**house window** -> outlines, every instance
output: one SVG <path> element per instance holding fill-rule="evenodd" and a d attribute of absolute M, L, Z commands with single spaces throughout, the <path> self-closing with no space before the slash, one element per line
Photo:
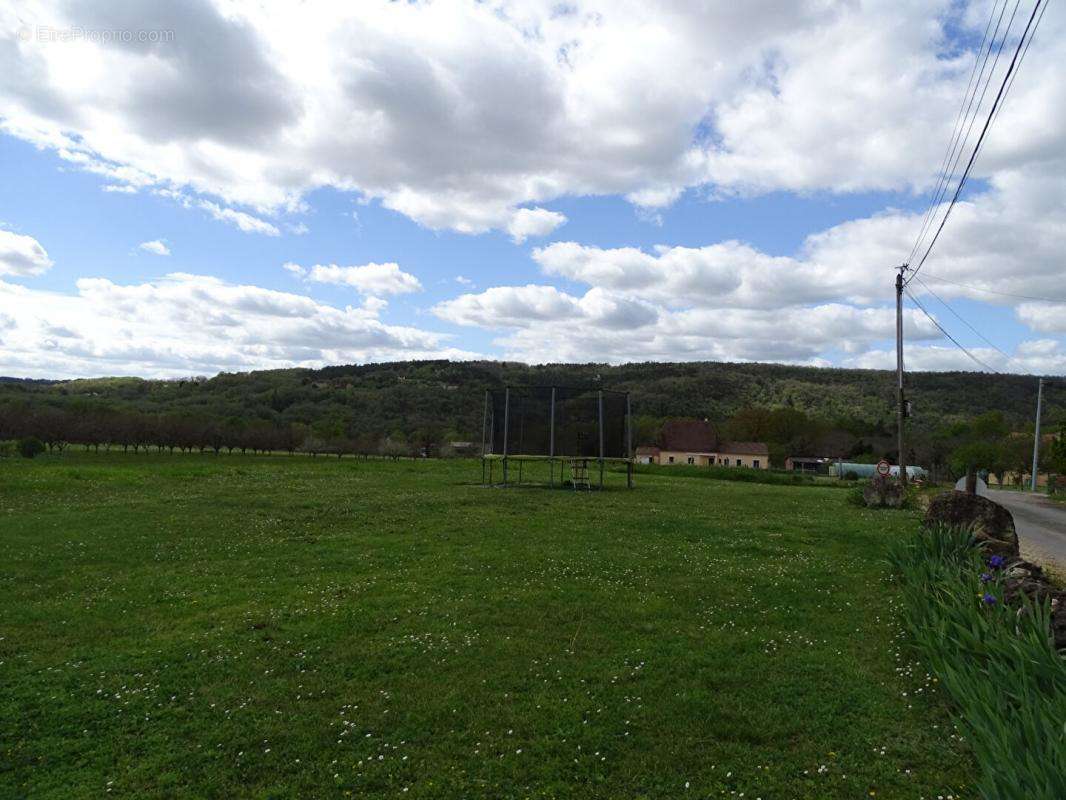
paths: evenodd
<path fill-rule="evenodd" d="M 673 456 L 669 456 L 668 459 L 668 463 L 674 463 L 674 458 Z"/>
<path fill-rule="evenodd" d="M 691 456 L 690 455 L 687 459 L 687 463 L 690 465 L 694 464 L 695 459 Z"/>
<path fill-rule="evenodd" d="M 753 468 L 757 469 L 760 468 L 760 462 L 758 459 L 754 459 L 752 463 Z"/>
<path fill-rule="evenodd" d="M 725 466 L 729 466 L 729 459 L 727 458 L 726 457 L 723 461 L 723 462 Z"/>

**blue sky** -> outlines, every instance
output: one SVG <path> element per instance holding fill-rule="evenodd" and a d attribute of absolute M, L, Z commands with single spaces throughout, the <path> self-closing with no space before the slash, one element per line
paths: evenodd
<path fill-rule="evenodd" d="M 285 20 L 262 19 L 251 5 L 229 17 L 206 1 L 146 6 L 121 20 L 90 8 L 37 6 L 1 20 L 0 63 L 16 64 L 0 85 L 0 374 L 46 377 L 116 374 L 168 375 L 426 357 L 503 358 L 531 361 L 738 360 L 891 367 L 893 270 L 912 243 L 992 4 L 871 3 L 811 11 L 786 4 L 758 26 L 725 8 L 687 18 L 676 9 L 578 4 L 566 15 L 538 3 L 502 3 L 489 15 L 482 4 L 369 5 L 323 22 L 327 31 L 360 30 L 362 40 L 332 39 L 316 48 L 280 34 Z M 927 266 L 928 285 L 1004 354 L 991 347 L 916 283 L 911 286 L 944 327 L 992 368 L 1011 371 L 1063 372 L 1066 305 L 1010 297 L 1066 298 L 1061 266 L 1065 122 L 1054 72 L 1062 14 L 1050 11 L 969 189 Z M 912 307 L 907 310 L 908 362 L 916 369 L 978 368 Z M 41 40 L 45 23 L 111 31 L 170 30 L 173 40 L 149 45 Z M 738 64 L 708 63 L 699 31 L 710 32 Z M 234 82 L 195 65 L 220 60 L 260 79 Z M 628 43 L 651 30 L 661 40 L 636 53 Z M 319 78 L 348 69 L 331 88 Z M 868 51 L 879 42 L 892 49 L 882 57 Z"/>

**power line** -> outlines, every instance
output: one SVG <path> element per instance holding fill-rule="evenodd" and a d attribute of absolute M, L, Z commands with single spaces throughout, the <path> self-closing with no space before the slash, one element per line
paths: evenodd
<path fill-rule="evenodd" d="M 933 291 L 921 278 L 917 278 L 918 282 L 924 287 L 926 291 L 941 303 L 941 304 L 983 341 L 1003 356 L 1009 361 L 1014 361 L 1013 357 L 1006 353 L 986 337 L 975 327 L 958 313 L 954 308 Z"/>
<path fill-rule="evenodd" d="M 1026 42 L 1023 50 L 1019 59 L 1017 67 L 1011 76 L 1010 81 L 1007 87 L 1006 94 L 1009 94 L 1015 79 L 1019 71 L 1027 53 L 1036 31 L 1040 24 L 1048 4 L 1046 1 L 1041 8 L 1035 24 L 1033 28 L 1033 33 Z M 996 118 L 999 115 L 1002 105 L 996 112 Z"/>
<path fill-rule="evenodd" d="M 1004 0 L 987 49 L 980 61 L 980 70 L 967 101 L 961 125 L 950 149 L 947 162 L 942 171 L 939 189 L 933 196 L 929 213 L 919 233 L 908 259 L 908 264 L 919 251 L 928 227 L 932 223 L 936 215 L 936 210 L 948 191 L 951 176 L 956 174 L 960 160 L 966 150 L 973 128 L 984 102 L 988 87 L 993 77 L 1019 6 L 1020 0 L 1016 1 L 1006 28 L 996 48 L 997 38 L 1007 6 L 1007 0 Z M 986 78 L 985 69 L 995 48 L 995 56 Z M 995 16 L 997 1 L 993 6 L 989 21 Z M 974 102 L 980 87 L 980 96 L 975 107 Z M 965 126 L 965 135 L 962 135 L 962 126 Z"/>
<path fill-rule="evenodd" d="M 1004 96 L 1008 82 L 1016 67 L 1021 51 L 1038 12 L 1046 0 L 1036 0 L 1031 14 L 1013 55 L 990 111 L 952 198 L 936 231 L 917 266 L 912 271 L 910 281 L 924 265 L 944 228 L 968 178 L 996 112 Z"/>
<path fill-rule="evenodd" d="M 966 127 L 965 135 L 959 140 L 959 146 L 947 171 L 940 193 L 934 200 L 934 205 L 938 205 L 944 198 L 948 189 L 949 175 L 955 175 L 961 159 L 967 148 L 974 126 L 983 106 L 987 91 L 995 74 L 1004 47 L 1011 30 L 1021 0 L 1015 0 L 1015 4 L 997 48 L 997 37 L 1007 5 L 1003 6 L 984 59 L 985 63 L 995 48 L 995 57 L 981 88 L 980 96 L 971 116 L 967 107 L 967 118 L 970 122 Z M 922 229 L 918 245 L 908 258 L 908 264 L 919 251 L 926 232 Z M 954 204 L 954 200 L 948 207 L 941 225 L 942 227 Z M 971 160 L 976 157 L 976 153 L 980 146 L 980 138 L 971 155 Z M 965 174 L 960 177 L 958 190 L 967 178 Z M 974 85 L 974 94 L 970 99 L 971 105 L 976 96 L 978 86 Z M 979 84 L 984 74 L 984 64 L 982 64 L 981 74 L 978 79 Z M 935 211 L 929 220 L 931 224 L 935 216 Z M 933 241 L 940 234 L 938 229 Z"/>
<path fill-rule="evenodd" d="M 1021 294 L 1005 292 L 978 287 L 950 280 L 925 271 L 923 274 L 925 278 L 934 280 L 969 290 L 1007 297 L 1039 302 L 1058 303 L 1066 303 L 1066 299 L 1060 298 L 1050 298 L 1033 296 Z"/>
<path fill-rule="evenodd" d="M 992 7 L 981 42 L 977 50 L 979 56 L 975 59 L 968 82 L 939 171 L 937 181 L 930 195 L 930 201 L 924 215 L 922 225 L 907 258 L 908 263 L 917 252 L 928 226 L 932 220 L 936 208 L 946 189 L 950 172 L 948 168 L 957 149 L 965 146 L 965 142 L 959 138 L 966 121 L 970 116 L 970 110 L 980 84 L 1005 11 L 1007 0 L 1003 0 L 1003 4 L 987 52 L 984 47 L 1000 0 L 996 0 Z"/>
<path fill-rule="evenodd" d="M 937 329 L 972 360 L 986 370 L 998 374 L 998 371 L 984 362 L 976 356 L 949 333 L 926 309 L 917 299 L 910 290 L 905 288 L 904 291 L 911 300 L 934 325 Z"/>

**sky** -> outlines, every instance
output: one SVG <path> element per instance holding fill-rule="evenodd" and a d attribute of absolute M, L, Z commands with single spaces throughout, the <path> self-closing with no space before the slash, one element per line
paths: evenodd
<path fill-rule="evenodd" d="M 918 235 L 990 19 L 1010 20 L 1015 0 L 760 0 L 694 3 L 681 0 L 517 0 L 264 4 L 242 0 L 156 0 L 110 3 L 17 1 L 0 6 L 0 375 L 42 378 L 110 376 L 178 377 L 260 369 L 432 358 L 493 358 L 527 362 L 762 361 L 823 366 L 894 368 L 894 276 Z M 1066 81 L 1066 11 L 1050 2 L 963 193 L 919 277 L 908 286 L 927 311 L 982 364 L 958 348 L 908 299 L 904 318 L 907 368 L 1066 374 Z M 1020 1 L 979 118 L 979 129 L 1035 0 Z"/>

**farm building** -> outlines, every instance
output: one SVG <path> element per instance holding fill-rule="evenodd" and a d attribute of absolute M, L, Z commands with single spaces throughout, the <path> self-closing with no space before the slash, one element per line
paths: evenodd
<path fill-rule="evenodd" d="M 835 477 L 852 477 L 860 479 L 872 478 L 877 474 L 876 465 L 848 462 L 833 462 L 829 474 Z M 928 475 L 924 468 L 917 466 L 907 466 L 907 475 L 909 479 L 927 479 Z M 899 477 L 899 466 L 892 465 L 888 474 L 892 477 Z"/>
<path fill-rule="evenodd" d="M 658 463 L 659 456 L 661 451 L 658 447 L 652 446 L 646 447 L 638 447 L 635 452 L 636 463 L 643 464 L 651 464 Z"/>
<path fill-rule="evenodd" d="M 722 442 L 719 447 L 717 464 L 727 466 L 741 466 L 759 469 L 769 469 L 769 450 L 767 444 L 762 442 Z"/>
<path fill-rule="evenodd" d="M 637 448 L 638 463 L 673 464 L 685 464 L 699 466 L 723 466 L 769 469 L 769 453 L 767 445 L 761 442 L 730 442 L 721 440 L 715 427 L 707 421 L 693 420 L 671 420 L 664 424 L 660 437 L 660 447 Z"/>
<path fill-rule="evenodd" d="M 798 456 L 790 456 L 785 459 L 785 470 L 822 475 L 829 475 L 831 465 L 837 463 L 840 459 L 828 457 Z"/>

